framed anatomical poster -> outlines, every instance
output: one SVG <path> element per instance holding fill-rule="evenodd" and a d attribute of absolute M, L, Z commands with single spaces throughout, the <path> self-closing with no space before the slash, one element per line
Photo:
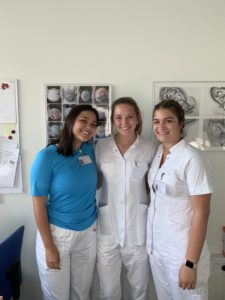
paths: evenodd
<path fill-rule="evenodd" d="M 99 122 L 94 139 L 95 140 L 108 136 L 111 132 L 110 114 L 112 89 L 111 85 L 105 84 L 97 84 L 93 85 L 87 84 L 45 84 L 45 95 L 46 117 L 46 140 L 47 144 L 52 143 L 59 138 L 60 132 L 68 114 L 73 107 L 79 105 L 91 105 L 98 110 L 99 117 Z"/>
<path fill-rule="evenodd" d="M 205 151 L 225 151 L 225 82 L 219 81 L 187 81 L 183 82 L 179 81 L 159 81 L 153 83 L 153 100 L 155 104 L 163 100 L 167 100 L 172 99 L 180 103 L 184 110 L 185 114 L 185 131 L 186 139 L 195 147 Z"/>

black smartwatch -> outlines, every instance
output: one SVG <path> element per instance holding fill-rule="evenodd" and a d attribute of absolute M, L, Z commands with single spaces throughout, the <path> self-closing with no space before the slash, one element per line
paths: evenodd
<path fill-rule="evenodd" d="M 197 263 L 193 263 L 192 261 L 188 260 L 186 260 L 185 265 L 186 266 L 191 269 L 197 269 Z"/>

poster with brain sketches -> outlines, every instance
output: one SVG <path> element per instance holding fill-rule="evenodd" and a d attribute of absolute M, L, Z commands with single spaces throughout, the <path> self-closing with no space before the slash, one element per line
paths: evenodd
<path fill-rule="evenodd" d="M 225 82 L 216 81 L 206 82 L 176 82 L 153 82 L 153 100 L 155 104 L 163 100 L 167 100 L 172 99 L 180 103 L 184 110 L 185 114 L 185 135 L 187 140 L 195 147 L 205 151 L 225 151 Z"/>
<path fill-rule="evenodd" d="M 72 108 L 75 106 L 83 104 L 85 105 L 89 104 L 96 108 L 98 112 L 100 121 L 96 131 L 95 140 L 108 136 L 111 132 L 110 114 L 111 100 L 111 85 L 101 84 L 97 85 L 79 84 L 46 84 L 45 87 L 46 120 L 46 143 L 48 144 L 54 142 L 59 136 L 62 128 L 67 116 Z"/>

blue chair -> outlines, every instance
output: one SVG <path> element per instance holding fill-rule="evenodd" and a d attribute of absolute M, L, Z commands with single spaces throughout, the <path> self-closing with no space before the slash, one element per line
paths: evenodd
<path fill-rule="evenodd" d="M 0 244 L 0 295 L 2 295 L 5 300 L 10 300 L 12 296 L 14 300 L 19 299 L 20 293 L 20 285 L 22 281 L 22 274 L 20 260 L 21 262 L 21 252 L 24 230 L 24 226 L 21 226 Z"/>

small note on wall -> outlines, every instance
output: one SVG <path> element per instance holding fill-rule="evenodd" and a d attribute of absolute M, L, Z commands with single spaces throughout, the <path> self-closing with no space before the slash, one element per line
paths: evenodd
<path fill-rule="evenodd" d="M 0 112 L 1 110 L 0 119 L 0 123 L 17 123 L 17 114 L 16 110 L 17 102 L 16 104 L 17 98 L 17 93 L 15 81 L 0 81 Z"/>
<path fill-rule="evenodd" d="M 18 103 L 17 80 L 15 79 L 0 79 L 0 137 L 4 137 L 11 140 L 16 141 L 18 145 L 18 147 L 20 146 L 19 135 L 19 124 Z"/>

